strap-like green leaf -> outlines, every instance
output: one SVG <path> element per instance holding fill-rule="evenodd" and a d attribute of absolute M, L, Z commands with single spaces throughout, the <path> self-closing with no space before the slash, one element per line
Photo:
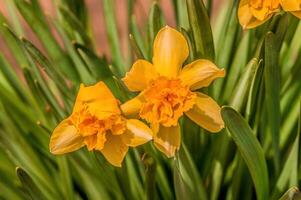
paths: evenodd
<path fill-rule="evenodd" d="M 242 116 L 231 107 L 223 107 L 221 113 L 226 126 L 229 131 L 241 154 L 248 168 L 253 180 L 256 191 L 257 197 L 258 200 L 264 200 L 268 199 L 269 189 L 269 184 L 267 168 L 263 150 L 260 144 L 253 133 L 251 129 L 247 123 Z"/>
<path fill-rule="evenodd" d="M 118 35 L 118 31 L 114 14 L 114 1 L 108 0 L 104 0 L 102 1 L 103 3 L 104 13 L 106 25 L 107 34 L 110 46 L 111 53 L 112 57 L 112 61 L 114 65 L 114 67 L 116 66 L 120 76 L 124 75 L 124 74 L 126 70 L 126 63 L 124 63 L 121 52 L 120 43 Z"/>
<path fill-rule="evenodd" d="M 202 0 L 187 0 L 186 3 L 187 3 L 187 7 L 190 26 L 190 28 L 192 31 L 194 38 L 194 39 L 196 46 L 196 53 L 199 58 L 205 58 L 214 61 L 215 55 L 213 37 L 210 22 L 207 11 L 204 4 Z"/>
<path fill-rule="evenodd" d="M 174 164 L 174 171 L 173 171 L 175 190 L 177 199 L 196 199 L 205 200 L 207 199 L 207 195 L 200 176 L 184 144 L 182 144 L 181 148 L 173 164 Z"/>
<path fill-rule="evenodd" d="M 278 43 L 277 37 L 273 33 L 269 32 L 265 39 L 265 67 L 264 72 L 266 96 L 265 95 L 266 101 L 267 110 L 268 118 L 268 126 L 271 132 L 272 136 L 273 155 L 276 174 L 279 172 L 280 164 L 279 140 L 280 131 L 280 73 L 280 69 L 278 65 L 279 52 Z"/>
<path fill-rule="evenodd" d="M 17 169 L 16 167 L 16 172 L 18 177 L 21 182 L 24 189 L 31 198 L 33 200 L 39 199 L 43 200 L 46 199 L 45 197 L 39 189 L 39 188 L 33 181 L 29 175 L 23 169 L 18 167 Z"/>

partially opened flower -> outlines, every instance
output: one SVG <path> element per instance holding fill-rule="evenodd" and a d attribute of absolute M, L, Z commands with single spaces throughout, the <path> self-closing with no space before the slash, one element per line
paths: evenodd
<path fill-rule="evenodd" d="M 247 29 L 254 28 L 264 23 L 274 15 L 274 13 L 279 12 L 280 10 L 280 4 L 279 0 L 240 0 L 238 11 L 238 15 L 239 21 L 242 26 Z M 287 0 L 290 1 L 292 0 Z"/>
<path fill-rule="evenodd" d="M 96 84 L 97 85 L 86 87 L 81 84 L 76 100 L 72 114 L 66 119 L 61 122 L 55 129 L 51 137 L 49 146 L 50 150 L 53 154 L 62 154 L 74 151 L 84 146 L 85 146 L 90 150 L 99 150 L 110 163 L 116 166 L 120 166 L 128 150 L 129 146 L 132 147 L 143 144 L 152 139 L 152 132 L 150 128 L 142 122 L 136 119 L 127 119 L 122 115 L 118 105 L 118 102 L 108 88 L 102 81 Z"/>
<path fill-rule="evenodd" d="M 280 0 L 280 2 L 284 11 L 286 11 L 290 12 L 294 15 L 298 17 L 300 20 L 301 18 L 301 0 Z"/>
<path fill-rule="evenodd" d="M 219 77 L 223 77 L 225 74 L 224 70 L 219 69 L 211 62 L 207 60 L 197 60 L 187 65 L 182 68 L 182 65 L 188 56 L 189 52 L 188 45 L 183 35 L 174 29 L 167 26 L 160 30 L 154 41 L 153 58 L 153 64 L 143 60 L 137 60 L 133 65 L 130 71 L 125 75 L 124 82 L 131 91 L 142 91 L 138 96 L 122 105 L 121 108 L 125 115 L 138 115 L 143 119 L 150 123 L 154 132 L 154 140 L 155 146 L 169 157 L 173 156 L 180 146 L 180 128 L 178 120 L 185 113 L 190 119 L 211 132 L 219 132 L 224 126 L 220 113 L 220 107 L 211 97 L 199 92 L 191 92 L 200 88 L 206 87 L 214 80 Z"/>

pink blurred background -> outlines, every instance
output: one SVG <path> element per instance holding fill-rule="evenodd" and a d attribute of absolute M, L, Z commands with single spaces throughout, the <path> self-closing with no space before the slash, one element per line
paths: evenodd
<path fill-rule="evenodd" d="M 102 0 L 86 0 L 86 4 L 88 8 L 88 12 L 92 27 L 93 37 L 96 43 L 96 48 L 99 55 L 105 55 L 109 58 L 110 57 L 109 53 L 108 44 L 105 27 L 104 20 L 103 10 L 102 5 Z M 115 0 L 116 18 L 118 26 L 118 31 L 121 44 L 122 52 L 125 54 L 122 56 L 128 56 L 128 30 L 127 23 L 128 25 L 127 6 L 127 0 Z M 134 11 L 139 27 L 143 27 L 147 21 L 147 17 L 149 13 L 150 8 L 154 0 L 137 0 L 135 6 Z M 167 24 L 170 26 L 175 26 L 175 16 L 173 12 L 172 4 L 172 0 L 158 0 L 160 6 L 166 19 Z M 19 14 L 19 18 L 20 18 L 25 31 L 23 36 L 31 41 L 41 49 L 43 50 L 42 46 L 37 39 L 21 16 Z M 49 20 L 56 16 L 54 5 L 54 1 L 48 0 L 39 0 L 45 12 L 49 16 Z M 0 0 L 0 10 L 9 21 L 11 20 L 8 10 L 6 6 L 8 1 L 13 1 L 11 0 Z M 6 47 L 5 43 L 0 36 L 0 50 L 7 58 L 12 58 L 12 56 Z M 214 9 L 215 13 L 223 0 L 215 0 L 213 4 Z M 11 63 L 14 62 L 13 59 L 9 59 Z M 55 38 L 59 39 L 58 37 Z"/>

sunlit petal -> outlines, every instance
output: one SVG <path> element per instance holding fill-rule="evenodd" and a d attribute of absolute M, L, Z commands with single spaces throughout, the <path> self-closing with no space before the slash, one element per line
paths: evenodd
<path fill-rule="evenodd" d="M 178 151 L 180 147 L 181 137 L 181 133 L 180 126 L 178 125 L 176 126 L 167 127 L 163 126 L 160 126 L 158 131 L 154 136 L 154 143 L 156 147 L 168 157 L 172 157 L 175 155 L 176 151 Z"/>
<path fill-rule="evenodd" d="M 176 30 L 170 27 L 166 26 L 160 30 L 156 37 L 154 42 L 153 57 L 153 63 L 155 67 L 160 74 L 161 75 L 169 77 L 176 77 L 183 63 L 189 55 L 189 50 L 188 45 L 186 40 L 182 34 Z"/>
<path fill-rule="evenodd" d="M 200 88 L 210 86 L 211 82 L 220 77 L 224 77 L 226 72 L 222 69 L 217 68 L 215 64 L 208 60 L 201 59 L 193 62 L 185 66 L 181 72 L 180 73 L 179 77 L 184 85 L 186 85 L 190 86 L 191 90 L 196 90 Z"/>
<path fill-rule="evenodd" d="M 122 135 L 126 144 L 129 146 L 134 147 L 141 145 L 153 139 L 152 138 L 153 133 L 151 129 L 145 124 L 139 120 L 135 119 L 130 119 L 128 120 L 127 121 L 127 131 L 123 134 Z"/>
<path fill-rule="evenodd" d="M 221 117 L 221 109 L 220 107 L 213 99 L 206 95 L 201 93 L 197 93 L 198 95 L 197 100 L 196 98 L 196 103 L 192 109 L 185 113 L 189 118 L 200 126 L 211 132 L 218 132 L 222 129 L 224 128 L 224 123 Z"/>
<path fill-rule="evenodd" d="M 283 9 L 283 10 L 288 11 L 300 11 L 301 9 L 301 1 L 299 0 L 280 0 L 281 5 Z"/>
<path fill-rule="evenodd" d="M 55 129 L 51 137 L 49 146 L 50 150 L 51 153 L 56 154 L 62 154 L 71 152 L 75 151 L 84 146 L 84 141 L 82 137 L 77 131 L 77 130 L 73 124 L 71 124 L 69 119 L 64 119 Z"/>
<path fill-rule="evenodd" d="M 124 142 L 122 138 L 122 135 L 118 135 L 108 134 L 106 136 L 107 141 L 106 141 L 102 150 L 101 151 L 105 158 L 113 165 L 119 167 L 121 167 L 121 164 L 128 150 L 128 147 Z"/>
<path fill-rule="evenodd" d="M 134 116 L 138 114 L 143 104 L 144 100 L 144 98 L 142 94 L 139 95 L 135 97 L 136 98 L 131 99 L 120 106 L 122 113 L 127 116 Z"/>
<path fill-rule="evenodd" d="M 136 91 L 141 91 L 146 88 L 150 81 L 158 77 L 158 72 L 157 74 L 156 70 L 152 64 L 144 60 L 137 60 L 133 65 L 130 71 L 128 72 L 123 80 L 128 89 L 135 92 Z"/>
<path fill-rule="evenodd" d="M 110 90 L 103 82 L 100 82 L 92 86 L 85 86 L 82 84 L 80 85 L 80 89 L 77 96 L 73 111 L 73 113 L 82 109 L 85 104 L 89 105 L 88 107 L 90 113 L 98 117 L 99 119 L 107 117 L 112 114 L 120 114 L 120 110 L 118 106 L 118 103 L 116 99 L 113 95 Z"/>

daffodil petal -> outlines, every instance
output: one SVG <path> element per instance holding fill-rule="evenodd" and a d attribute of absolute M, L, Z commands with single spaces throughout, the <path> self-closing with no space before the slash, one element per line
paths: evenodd
<path fill-rule="evenodd" d="M 217 68 L 215 64 L 208 60 L 200 59 L 199 59 L 185 66 L 181 72 L 180 73 L 179 77 L 184 85 L 189 85 L 191 90 L 196 90 L 200 88 L 210 86 L 211 82 L 220 77 L 224 77 L 226 72 L 222 69 Z"/>
<path fill-rule="evenodd" d="M 281 5 L 283 9 L 283 10 L 288 11 L 297 11 L 301 10 L 301 1 L 299 0 L 280 0 Z"/>
<path fill-rule="evenodd" d="M 107 160 L 109 162 L 113 165 L 117 167 L 121 167 L 121 164 L 128 150 L 128 147 L 124 142 L 122 138 L 122 135 L 116 135 L 108 134 L 107 133 L 106 138 L 107 139 L 102 150 L 101 151 L 104 156 Z"/>
<path fill-rule="evenodd" d="M 71 124 L 69 119 L 65 119 L 55 128 L 52 135 L 51 135 L 49 147 L 50 148 L 50 152 L 54 154 L 62 154 L 71 152 L 75 151 L 84 146 L 84 141 L 80 134 L 78 133 L 76 127 Z"/>
<path fill-rule="evenodd" d="M 74 114 L 77 111 L 81 110 L 84 104 L 89 104 L 89 107 L 90 113 L 96 116 L 100 119 L 107 117 L 113 114 L 120 114 L 120 110 L 118 106 L 118 103 L 116 99 L 113 95 L 108 87 L 102 82 L 98 82 L 98 83 L 92 86 L 85 86 L 81 84 L 76 100 L 73 111 Z"/>
<path fill-rule="evenodd" d="M 272 15 L 269 15 L 266 19 L 262 20 L 259 20 L 254 17 L 252 13 L 252 11 L 249 5 L 249 0 L 241 0 L 239 4 L 238 13 L 238 18 L 241 25 L 244 29 L 249 29 L 254 28 L 261 25 L 266 22 L 266 21 L 272 17 Z"/>
<path fill-rule="evenodd" d="M 218 132 L 222 129 L 224 128 L 224 123 L 221 117 L 221 109 L 220 107 L 213 99 L 206 95 L 202 93 L 197 93 L 198 96 L 196 100 L 196 103 L 193 108 L 185 113 L 189 118 L 200 126 L 213 133 Z"/>
<path fill-rule="evenodd" d="M 152 137 L 153 133 L 152 130 L 145 124 L 139 120 L 135 119 L 131 119 L 127 120 L 127 131 L 123 134 L 122 135 L 126 144 L 129 146 L 134 147 L 141 145 L 151 140 L 152 140 L 153 136 Z"/>
<path fill-rule="evenodd" d="M 122 113 L 126 116 L 134 116 L 138 114 L 145 100 L 142 94 L 141 94 L 131 99 L 120 106 Z"/>
<path fill-rule="evenodd" d="M 169 127 L 160 126 L 160 127 L 157 133 L 154 134 L 154 142 L 155 146 L 169 158 L 175 156 L 176 151 L 179 150 L 180 146 L 181 138 L 181 132 L 180 127 L 178 124 L 177 126 L 173 126 Z"/>
<path fill-rule="evenodd" d="M 158 74 L 156 70 L 152 64 L 147 61 L 143 60 L 137 60 L 133 65 L 130 71 L 128 72 L 123 80 L 125 84 L 128 88 L 131 91 L 135 92 L 144 90 L 148 85 L 150 81 L 158 77 Z"/>
<path fill-rule="evenodd" d="M 292 12 L 291 13 L 300 19 L 301 19 L 301 9 L 300 11 L 296 11 Z"/>
<path fill-rule="evenodd" d="M 176 30 L 170 27 L 166 26 L 160 30 L 156 37 L 154 42 L 153 57 L 153 63 L 157 71 L 160 75 L 168 77 L 176 77 L 183 63 L 187 58 L 189 54 L 189 50 L 188 45 L 186 40 L 182 34 Z"/>

